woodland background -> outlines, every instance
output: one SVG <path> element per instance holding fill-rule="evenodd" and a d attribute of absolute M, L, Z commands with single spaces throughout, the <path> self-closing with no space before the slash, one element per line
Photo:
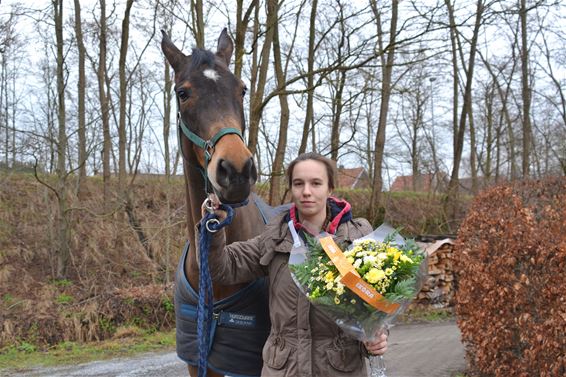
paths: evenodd
<path fill-rule="evenodd" d="M 112 335 L 124 322 L 170 327 L 172 308 L 168 288 L 185 238 L 182 163 L 177 148 L 172 73 L 159 48 L 162 28 L 187 55 L 194 46 L 213 49 L 222 26 L 227 28 L 235 43 L 233 71 L 246 82 L 247 145 L 256 155 L 260 176 L 257 191 L 274 205 L 284 201 L 284 165 L 303 151 L 318 151 L 336 160 L 339 166 L 363 167 L 370 177 L 370 189 L 338 192 L 352 201 L 355 209 L 376 224 L 385 219 L 413 234 L 457 232 L 471 197 L 490 184 L 566 175 L 566 53 L 565 4 L 559 1 L 526 0 L 426 1 L 260 0 L 242 1 L 55 0 L 38 4 L 32 1 L 3 1 L 0 11 L 0 285 L 3 344 L 27 338 L 44 344 L 65 339 L 93 340 Z M 395 176 L 412 176 L 408 193 L 387 192 Z M 425 177 L 435 177 L 439 185 L 424 185 Z M 462 193 L 462 179 L 470 181 L 470 192 Z M 154 311 L 156 323 L 146 319 Z"/>
<path fill-rule="evenodd" d="M 446 182 L 444 210 L 449 230 L 455 231 L 460 177 L 470 176 L 472 194 L 491 182 L 566 174 L 566 128 L 564 3 L 556 1 L 485 1 L 468 2 L 440 1 L 244 1 L 55 1 L 40 6 L 26 2 L 12 2 L 2 7 L 0 95 L 0 151 L 5 169 L 32 165 L 39 176 L 57 177 L 49 187 L 56 205 L 54 222 L 58 260 L 56 275 L 64 278 L 70 246 L 70 196 L 81 198 L 87 176 L 102 176 L 104 192 L 102 213 L 125 212 L 132 223 L 136 223 L 134 182 L 140 173 L 162 174 L 167 178 L 179 174 L 180 159 L 176 146 L 172 74 L 159 49 L 162 28 L 189 54 L 190 46 L 214 46 L 221 27 L 227 26 L 235 42 L 234 72 L 248 83 L 246 139 L 249 147 L 256 155 L 262 181 L 268 185 L 268 201 L 274 205 L 284 200 L 282 177 L 286 163 L 300 153 L 311 149 L 328 155 L 342 165 L 364 166 L 372 182 L 366 216 L 375 222 L 379 219 L 382 192 L 394 175 L 412 175 L 412 190 L 419 190 L 419 177 L 433 175 Z"/>

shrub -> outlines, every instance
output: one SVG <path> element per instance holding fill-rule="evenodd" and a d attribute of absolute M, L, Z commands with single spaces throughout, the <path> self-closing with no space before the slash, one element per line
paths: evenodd
<path fill-rule="evenodd" d="M 477 196 L 461 228 L 455 247 L 455 269 L 458 285 L 456 296 L 456 312 L 466 350 L 470 370 L 482 376 L 566 376 L 566 339 L 563 332 L 566 327 L 566 301 L 564 294 L 566 284 L 566 178 L 555 178 L 542 181 L 527 181 L 513 185 L 495 187 Z"/>

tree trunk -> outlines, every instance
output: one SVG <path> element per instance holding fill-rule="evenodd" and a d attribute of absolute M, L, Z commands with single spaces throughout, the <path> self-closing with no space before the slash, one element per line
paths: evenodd
<path fill-rule="evenodd" d="M 458 129 L 457 127 L 458 123 L 459 93 L 459 86 L 458 59 L 458 53 L 457 34 L 456 23 L 453 6 L 449 0 L 445 0 L 449 18 L 451 47 L 452 61 L 453 83 L 452 92 L 453 90 L 452 117 L 453 141 L 453 151 L 457 150 L 456 149 Z"/>
<path fill-rule="evenodd" d="M 332 115 L 330 142 L 330 158 L 336 162 L 338 158 L 338 151 L 340 143 L 340 139 L 341 117 L 344 105 L 343 100 L 343 93 L 346 82 L 347 75 L 345 70 L 341 70 L 337 72 L 337 80 L 330 80 L 330 87 L 334 89 L 335 94 L 332 103 Z M 337 53 L 336 60 L 340 62 L 343 58 L 343 49 L 345 45 L 346 32 L 344 26 L 343 10 L 341 6 L 339 11 L 340 17 L 340 25 L 341 37 L 339 45 L 337 47 Z"/>
<path fill-rule="evenodd" d="M 470 163 L 471 179 L 472 181 L 471 186 L 471 190 L 474 195 L 478 193 L 478 186 L 477 163 L 477 152 L 476 137 L 476 133 L 473 115 L 472 110 L 472 105 L 470 107 L 468 115 L 470 127 Z"/>
<path fill-rule="evenodd" d="M 87 159 L 86 144 L 86 110 L 85 106 L 86 96 L 86 76 L 85 67 L 86 53 L 82 29 L 81 9 L 80 0 L 74 0 L 75 22 L 75 30 L 77 42 L 78 54 L 78 81 L 77 85 L 78 117 L 78 140 L 79 144 L 78 157 L 79 172 L 78 179 L 78 197 L 81 198 L 84 193 L 84 186 L 86 178 L 86 163 Z"/>
<path fill-rule="evenodd" d="M 56 276 L 59 280 L 65 278 L 67 273 L 67 266 L 70 253 L 70 238 L 69 215 L 67 201 L 67 189 L 66 180 L 67 176 L 66 163 L 67 136 L 66 131 L 65 98 L 64 67 L 64 55 L 63 48 L 64 44 L 63 33 L 63 0 L 53 0 L 55 32 L 56 36 L 57 66 L 56 70 L 57 84 L 57 110 L 58 126 L 57 149 L 57 180 L 56 193 L 58 208 L 56 224 L 57 228 L 56 234 L 57 240 L 57 255 Z"/>
<path fill-rule="evenodd" d="M 6 58 L 3 51 L 1 55 L 2 59 L 0 69 L 0 126 L 4 125 L 5 130 L 4 151 L 4 161 L 6 168 L 8 168 L 9 160 L 9 137 L 10 139 L 8 124 L 7 92 L 7 88 L 6 65 L 7 65 Z"/>
<path fill-rule="evenodd" d="M 347 75 L 345 70 L 338 72 L 339 77 L 336 84 L 336 94 L 332 104 L 332 116 L 331 133 L 330 144 L 331 154 L 330 158 L 336 162 L 338 158 L 338 152 L 340 144 L 341 115 L 343 110 L 344 103 L 343 102 L 343 92 L 346 82 Z"/>
<path fill-rule="evenodd" d="M 421 91 L 421 85 L 419 84 L 417 88 L 414 89 L 415 93 L 415 100 L 414 107 L 415 115 L 411 125 L 411 148 L 410 152 L 411 160 L 411 168 L 413 179 L 413 191 L 419 191 L 424 189 L 420 168 L 420 159 L 419 146 L 420 142 L 419 131 L 423 125 L 423 112 L 425 105 L 426 98 Z"/>
<path fill-rule="evenodd" d="M 383 69 L 382 76 L 381 99 L 378 126 L 375 142 L 374 169 L 372 191 L 369 208 L 369 218 L 372 223 L 378 222 L 379 209 L 381 202 L 381 192 L 383 183 L 382 178 L 382 169 L 388 111 L 391 92 L 391 81 L 395 55 L 396 45 L 398 10 L 398 0 L 392 0 L 392 10 L 390 26 L 388 46 L 386 50 L 383 47 L 383 33 L 381 29 L 381 17 L 375 0 L 371 0 L 372 9 L 376 19 L 379 47 L 380 51 L 387 51 L 385 57 L 381 55 Z"/>
<path fill-rule="evenodd" d="M 234 67 L 234 75 L 239 78 L 241 78 L 243 63 L 243 58 L 245 50 L 245 37 L 247 28 L 253 11 L 258 5 L 258 0 L 252 0 L 245 13 L 243 11 L 243 0 L 237 0 L 236 9 L 236 28 L 234 46 L 234 54 L 235 58 Z"/>
<path fill-rule="evenodd" d="M 305 152 L 308 140 L 309 131 L 313 126 L 313 117 L 314 87 L 314 76 L 313 72 L 314 68 L 316 28 L 316 20 L 318 0 L 312 0 L 310 18 L 307 65 L 308 74 L 307 79 L 307 100 L 305 112 L 305 116 L 301 141 L 298 153 L 301 154 Z"/>
<path fill-rule="evenodd" d="M 459 172 L 464 142 L 465 126 L 468 115 L 471 111 L 471 102 L 473 77 L 477 44 L 484 8 L 483 0 L 478 0 L 477 5 L 476 16 L 473 33 L 471 41 L 470 52 L 468 63 L 468 67 L 466 75 L 466 82 L 462 109 L 459 121 L 458 131 L 455 148 L 453 166 L 448 189 L 448 193 L 446 202 L 445 211 L 451 224 L 456 220 L 457 210 L 458 191 L 459 179 Z"/>
<path fill-rule="evenodd" d="M 504 91 L 499 81 L 498 77 L 491 64 L 483 56 L 480 51 L 478 51 L 479 55 L 488 71 L 496 87 L 502 105 L 500 125 L 503 124 L 503 120 L 504 118 L 508 137 L 507 149 L 508 148 L 510 168 L 510 172 L 509 176 L 512 181 L 517 179 L 517 171 L 515 159 L 515 140 L 512 120 L 508 108 L 508 104 L 511 93 L 512 83 L 511 78 L 507 83 L 507 87 Z M 509 77 L 512 77 L 515 71 L 517 61 L 513 60 L 513 63 Z M 499 174 L 499 164 L 497 164 L 498 171 L 496 175 L 498 182 Z M 497 144 L 501 147 L 501 142 Z M 515 44 L 511 47 L 514 48 Z M 499 149 L 498 152 L 498 157 L 499 156 Z"/>
<path fill-rule="evenodd" d="M 255 154 L 257 147 L 260 121 L 264 105 L 263 100 L 269 65 L 270 61 L 269 60 L 274 31 L 274 26 L 277 21 L 277 12 L 268 13 L 266 24 L 266 29 L 264 41 L 261 54 L 261 60 L 259 64 L 259 72 L 255 90 L 250 102 L 251 107 L 250 116 L 248 147 L 252 154 Z M 268 4 L 272 1 L 270 0 Z"/>
<path fill-rule="evenodd" d="M 529 80 L 529 70 L 528 66 L 529 58 L 529 54 L 527 42 L 527 17 L 526 0 L 520 0 L 520 11 L 519 11 L 521 27 L 521 72 L 522 94 L 523 101 L 522 112 L 523 117 L 522 122 L 523 140 L 522 163 L 522 172 L 523 178 L 527 178 L 530 173 L 530 151 L 532 143 L 532 135 L 530 115 L 531 99 L 531 90 Z"/>
<path fill-rule="evenodd" d="M 258 42 L 260 30 L 260 8 L 258 4 L 255 8 L 253 23 L 253 29 L 252 36 L 254 47 L 252 51 L 251 73 L 250 82 L 250 87 L 249 113 L 250 115 L 248 137 L 248 146 L 252 133 L 256 134 L 255 138 L 257 139 L 258 128 L 252 131 L 252 116 L 254 105 L 254 100 L 256 97 L 256 92 L 258 88 L 258 79 L 259 63 Z M 259 177 L 261 178 L 261 158 L 257 158 Z M 259 151 L 256 148 L 256 157 L 257 157 Z M 254 126 L 259 128 L 259 125 Z"/>
<path fill-rule="evenodd" d="M 491 184 L 493 161 L 492 150 L 494 150 L 494 139 L 493 135 L 494 123 L 494 88 L 490 87 L 486 92 L 485 100 L 486 114 L 486 148 L 486 157 L 485 157 L 483 173 L 487 184 Z"/>
<path fill-rule="evenodd" d="M 127 88 L 126 65 L 129 37 L 130 13 L 134 0 L 127 0 L 124 16 L 122 21 L 120 50 L 119 59 L 119 114 L 118 135 L 119 139 L 118 144 L 119 148 L 118 169 L 118 190 L 122 196 L 121 200 L 125 202 L 126 188 L 126 177 L 127 173 L 126 168 L 126 114 Z"/>
<path fill-rule="evenodd" d="M 106 209 L 109 209 L 110 191 L 110 166 L 111 144 L 110 134 L 109 113 L 109 105 L 106 90 L 106 35 L 107 31 L 106 20 L 106 0 L 100 0 L 101 13 L 100 16 L 100 29 L 99 52 L 99 64 L 97 74 L 99 94 L 99 100 L 101 108 L 101 117 L 103 132 L 103 149 L 102 153 L 103 183 L 103 196 Z"/>
<path fill-rule="evenodd" d="M 288 103 L 287 94 L 282 93 L 278 95 L 280 104 L 280 123 L 277 148 L 273 162 L 269 198 L 270 206 L 281 204 L 283 199 L 281 194 L 282 182 L 284 175 L 284 162 L 285 152 L 287 145 L 287 138 L 290 112 Z M 278 88 L 283 88 L 286 80 L 286 73 L 283 68 L 282 59 L 282 54 L 280 46 L 278 23 L 275 23 L 273 29 L 273 47 L 274 65 Z M 273 18 L 277 17 L 278 7 L 276 0 L 270 0 L 268 3 L 268 18 Z M 271 16 L 271 12 L 276 12 L 275 16 Z"/>
<path fill-rule="evenodd" d="M 171 77 L 170 65 L 164 58 L 164 82 L 163 103 L 164 109 L 163 128 L 164 148 L 165 170 L 165 174 L 168 180 L 171 175 L 170 160 L 171 158 L 170 153 L 169 140 L 171 120 L 171 102 L 173 98 L 172 91 L 173 81 Z"/>
<path fill-rule="evenodd" d="M 205 38 L 204 23 L 203 4 L 202 0 L 191 0 L 191 10 L 192 16 L 193 30 L 196 46 L 196 47 L 201 48 L 205 48 Z"/>

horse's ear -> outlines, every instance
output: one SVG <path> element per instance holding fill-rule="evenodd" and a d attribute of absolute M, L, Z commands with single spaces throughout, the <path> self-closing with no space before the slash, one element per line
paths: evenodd
<path fill-rule="evenodd" d="M 232 39 L 229 36 L 225 27 L 222 31 L 218 40 L 217 49 L 216 55 L 220 57 L 225 62 L 227 66 L 229 66 L 234 47 Z"/>
<path fill-rule="evenodd" d="M 174 45 L 169 36 L 164 30 L 161 30 L 162 34 L 162 38 L 161 47 L 164 54 L 166 58 L 171 65 L 175 72 L 178 72 L 178 68 L 179 68 L 182 61 L 186 56 Z"/>

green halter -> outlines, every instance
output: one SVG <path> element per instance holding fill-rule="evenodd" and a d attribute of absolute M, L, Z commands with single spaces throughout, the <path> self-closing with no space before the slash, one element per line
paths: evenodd
<path fill-rule="evenodd" d="M 177 121 L 178 127 L 187 138 L 194 144 L 204 150 L 204 166 L 201 171 L 205 182 L 205 192 L 208 193 L 208 181 L 207 170 L 208 164 L 212 157 L 215 146 L 222 137 L 229 134 L 235 134 L 239 136 L 242 141 L 244 141 L 241 131 L 238 129 L 230 127 L 220 129 L 213 137 L 208 140 L 204 140 L 195 133 L 191 131 L 182 118 L 179 110 L 177 116 Z M 180 133 L 178 138 L 180 149 L 184 159 L 186 159 L 183 152 L 181 142 Z"/>

